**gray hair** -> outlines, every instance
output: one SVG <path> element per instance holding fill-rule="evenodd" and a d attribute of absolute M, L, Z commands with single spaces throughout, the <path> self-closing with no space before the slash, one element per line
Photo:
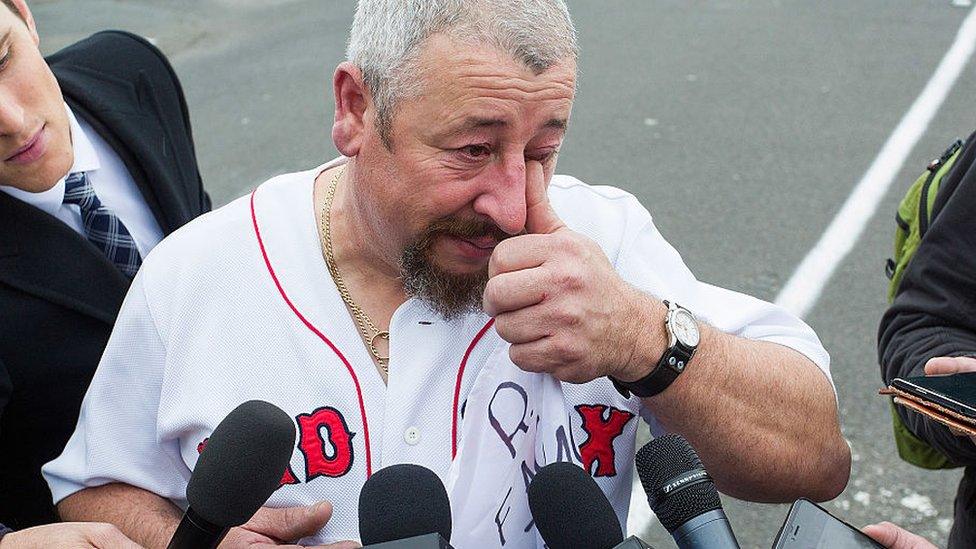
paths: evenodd
<path fill-rule="evenodd" d="M 421 47 L 432 34 L 445 33 L 456 39 L 486 43 L 511 54 L 514 59 L 539 74 L 561 61 L 571 57 L 574 62 L 579 58 L 576 32 L 564 0 L 359 0 L 352 27 L 346 57 L 362 71 L 364 81 L 371 93 L 377 110 L 379 131 L 388 146 L 388 133 L 397 101 L 420 93 L 418 79 L 414 69 Z"/>

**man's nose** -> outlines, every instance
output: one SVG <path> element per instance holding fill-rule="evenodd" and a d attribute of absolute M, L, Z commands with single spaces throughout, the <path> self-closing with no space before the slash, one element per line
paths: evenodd
<path fill-rule="evenodd" d="M 12 136 L 16 137 L 23 133 L 25 126 L 25 112 L 18 102 L 12 99 L 4 90 L 0 89 L 0 136 Z"/>
<path fill-rule="evenodd" d="M 526 223 L 526 167 L 524 158 L 519 158 L 499 162 L 490 168 L 483 192 L 476 199 L 474 203 L 474 209 L 477 213 L 489 217 L 502 230 L 509 234 L 517 234 L 523 231 Z"/>

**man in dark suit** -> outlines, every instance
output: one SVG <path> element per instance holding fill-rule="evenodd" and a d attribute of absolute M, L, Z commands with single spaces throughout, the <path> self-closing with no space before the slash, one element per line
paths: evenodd
<path fill-rule="evenodd" d="M 131 279 L 144 257 L 161 238 L 210 208 L 210 200 L 202 189 L 184 96 L 173 70 L 160 51 L 143 39 L 123 32 L 101 32 L 45 59 L 40 55 L 35 24 L 24 0 L 3 0 L 0 9 L 0 522 L 16 530 L 57 520 L 48 488 L 40 473 L 41 466 L 59 455 L 74 429 L 82 401 Z M 125 441 L 120 441 L 115 451 L 124 451 Z"/>

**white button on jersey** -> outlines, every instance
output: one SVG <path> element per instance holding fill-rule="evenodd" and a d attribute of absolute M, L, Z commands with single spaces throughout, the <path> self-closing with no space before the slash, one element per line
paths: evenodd
<path fill-rule="evenodd" d="M 421 438 L 420 430 L 416 427 L 412 427 L 407 428 L 404 434 L 404 439 L 406 443 L 412 446 L 418 444 Z"/>

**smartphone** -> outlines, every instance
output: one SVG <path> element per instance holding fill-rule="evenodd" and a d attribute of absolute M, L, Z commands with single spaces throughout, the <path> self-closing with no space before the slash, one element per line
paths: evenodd
<path fill-rule="evenodd" d="M 953 411 L 968 418 L 976 419 L 976 373 L 961 373 L 952 375 L 936 376 L 925 376 L 905 378 L 897 378 L 892 381 L 892 387 L 900 390 Z"/>
<path fill-rule="evenodd" d="M 772 549 L 884 549 L 884 547 L 871 539 L 856 528 L 834 517 L 821 507 L 806 499 L 798 499 L 793 504 L 786 519 L 777 536 Z"/>

